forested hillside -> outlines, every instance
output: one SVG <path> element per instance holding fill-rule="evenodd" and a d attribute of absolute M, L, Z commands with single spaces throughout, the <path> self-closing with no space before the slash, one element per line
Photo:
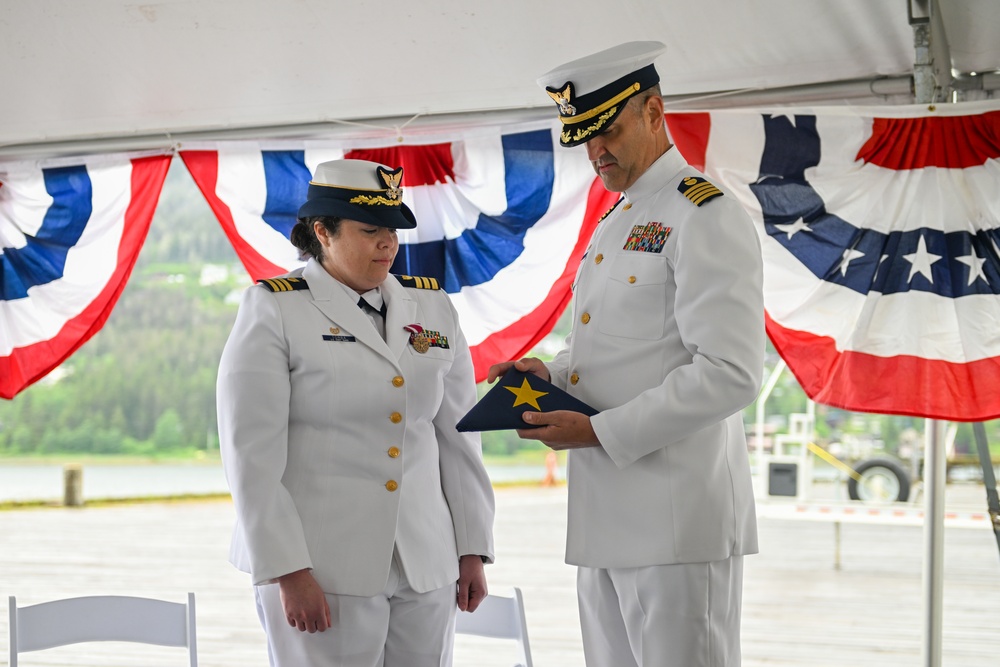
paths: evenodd
<path fill-rule="evenodd" d="M 0 401 L 0 454 L 75 452 L 142 454 L 172 453 L 217 447 L 214 388 L 217 363 L 237 310 L 232 297 L 250 282 L 216 220 L 178 159 L 171 169 L 148 236 L 130 280 L 104 328 L 54 372 L 10 401 Z"/>

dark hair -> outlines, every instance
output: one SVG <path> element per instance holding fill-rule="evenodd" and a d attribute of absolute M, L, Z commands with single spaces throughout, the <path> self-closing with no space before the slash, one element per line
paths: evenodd
<path fill-rule="evenodd" d="M 315 222 L 320 222 L 327 230 L 332 238 L 338 235 L 343 218 L 328 216 L 315 216 L 299 220 L 293 227 L 290 234 L 291 243 L 299 250 L 300 259 L 313 258 L 321 262 L 323 258 L 322 246 L 316 236 L 314 229 Z"/>

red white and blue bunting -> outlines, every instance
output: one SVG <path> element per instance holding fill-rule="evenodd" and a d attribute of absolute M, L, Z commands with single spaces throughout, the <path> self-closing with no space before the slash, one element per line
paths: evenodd
<path fill-rule="evenodd" d="M 779 109 L 667 113 L 671 137 L 688 160 L 734 192 L 755 219 L 763 246 L 768 334 L 809 396 L 818 402 L 853 410 L 971 421 L 1000 418 L 1000 198 L 1000 105 L 992 102 L 922 107 Z M 548 333 L 570 298 L 570 283 L 598 218 L 617 198 L 597 182 L 582 150 L 557 148 L 551 126 L 511 130 L 485 129 L 420 145 L 370 140 L 364 143 L 217 143 L 180 153 L 253 280 L 281 274 L 300 264 L 287 237 L 316 163 L 341 157 L 357 157 L 404 167 L 404 199 L 417 215 L 419 228 L 404 232 L 394 272 L 437 277 L 458 307 L 480 379 L 491 363 L 523 355 Z M 0 163 L 0 396 L 9 398 L 56 367 L 102 326 L 122 289 L 144 239 L 171 157 L 118 155 L 41 164 Z"/>
<path fill-rule="evenodd" d="M 554 145 L 551 127 L 533 130 L 480 132 L 463 140 L 432 144 L 362 148 L 276 144 L 217 144 L 212 150 L 184 150 L 180 155 L 220 221 L 252 279 L 276 276 L 300 265 L 296 251 L 287 239 L 317 163 L 343 157 L 365 159 L 403 168 L 403 200 L 413 211 L 419 224 L 415 230 L 399 230 L 400 246 L 393 273 L 434 277 L 452 297 L 472 352 L 477 380 L 483 380 L 491 363 L 522 356 L 550 331 L 571 297 L 570 284 L 596 221 L 618 198 L 601 187 L 583 153 Z"/>
<path fill-rule="evenodd" d="M 141 156 L 109 155 L 46 163 L 0 163 L 0 397 L 9 398 L 52 371 L 103 326 L 126 283 L 148 230 L 172 156 L 168 155 Z"/>
<path fill-rule="evenodd" d="M 1000 105 L 991 103 L 869 108 L 781 109 L 668 114 L 668 125 L 675 142 L 692 163 L 703 165 L 708 174 L 733 190 L 756 221 L 763 248 L 768 335 L 809 396 L 818 402 L 851 410 L 969 421 L 1000 417 Z"/>

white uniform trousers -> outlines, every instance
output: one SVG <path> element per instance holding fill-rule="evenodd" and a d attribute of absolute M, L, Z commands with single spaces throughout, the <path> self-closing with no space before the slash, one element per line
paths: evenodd
<path fill-rule="evenodd" d="M 266 634 L 271 667 L 452 667 L 455 617 L 457 607 L 456 586 L 452 584 L 426 593 L 417 593 L 411 589 L 403 571 L 394 556 L 387 585 L 383 593 L 370 598 L 331 594 L 325 594 L 331 613 L 332 627 L 323 632 L 312 633 L 302 632 L 288 624 L 281 604 L 279 584 L 268 584 L 254 587 L 258 614 Z"/>
<path fill-rule="evenodd" d="M 585 658 L 587 667 L 737 667 L 741 664 L 740 627 L 742 592 L 743 556 L 735 556 L 722 561 L 629 568 L 604 569 L 579 567 L 577 585 Z"/>

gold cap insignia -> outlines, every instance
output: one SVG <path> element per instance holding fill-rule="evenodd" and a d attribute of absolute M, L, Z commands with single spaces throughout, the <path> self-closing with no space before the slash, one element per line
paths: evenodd
<path fill-rule="evenodd" d="M 376 168 L 378 175 L 385 185 L 387 189 L 386 196 L 391 200 L 396 200 L 400 198 L 402 190 L 400 184 L 403 173 L 403 167 L 390 171 L 380 166 Z"/>
<path fill-rule="evenodd" d="M 546 92 L 556 103 L 559 107 L 561 114 L 570 116 L 576 114 L 576 108 L 569 102 L 573 96 L 573 84 L 569 81 L 561 91 L 546 87 Z"/>

